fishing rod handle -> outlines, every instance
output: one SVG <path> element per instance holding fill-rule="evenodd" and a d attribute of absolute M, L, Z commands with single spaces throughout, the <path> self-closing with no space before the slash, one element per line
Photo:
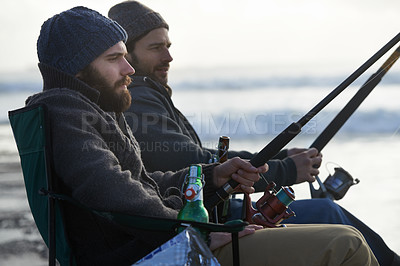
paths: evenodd
<path fill-rule="evenodd" d="M 229 195 L 233 193 L 235 189 L 239 184 L 238 182 L 232 179 L 231 179 L 221 187 L 211 196 L 207 199 L 204 200 L 204 204 L 207 210 L 211 211 L 213 208 L 221 202 L 229 198 Z"/>
<path fill-rule="evenodd" d="M 255 167 L 259 167 L 266 163 L 272 158 L 285 146 L 297 135 L 301 132 L 301 126 L 297 123 L 292 123 L 282 132 L 277 136 L 257 154 L 249 162 Z M 222 201 L 228 199 L 229 195 L 233 193 L 239 184 L 236 180 L 231 179 L 224 185 L 217 190 L 215 194 L 205 201 L 205 205 L 208 210 L 211 210 L 214 206 L 218 204 Z"/>
<path fill-rule="evenodd" d="M 384 63 L 381 67 L 380 69 L 386 73 L 393 65 L 398 59 L 400 56 L 400 46 L 399 46 Z"/>

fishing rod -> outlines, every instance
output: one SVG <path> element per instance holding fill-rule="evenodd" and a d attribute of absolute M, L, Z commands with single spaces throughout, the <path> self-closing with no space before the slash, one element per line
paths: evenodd
<path fill-rule="evenodd" d="M 396 36 L 385 45 L 369 59 L 354 72 L 312 109 L 305 115 L 296 122 L 291 124 L 268 144 L 255 156 L 249 161 L 253 166 L 258 167 L 264 164 L 274 156 L 296 136 L 300 133 L 303 126 L 345 89 L 360 76 L 371 66 L 389 50 L 400 41 L 400 32 Z M 232 179 L 216 191 L 216 193 L 205 202 L 206 208 L 210 210 L 214 206 L 227 198 L 232 193 L 239 184 L 237 181 Z"/>
<path fill-rule="evenodd" d="M 383 64 L 362 86 L 345 106 L 330 123 L 311 145 L 310 148 L 315 148 L 320 152 L 334 136 L 367 97 L 378 84 L 400 56 L 400 45 Z M 310 182 L 309 184 L 312 198 L 317 198 L 326 197 L 338 199 L 342 198 L 350 186 L 359 182 L 357 178 L 354 184 L 353 179 L 347 172 L 340 168 L 336 168 L 336 170 L 341 169 L 338 176 L 334 175 L 329 177 L 333 180 L 328 181 L 328 190 L 321 181 L 318 176 L 315 177 L 321 189 L 316 190 Z M 340 186 L 333 187 L 329 184 L 336 178 L 341 179 Z"/>
<path fill-rule="evenodd" d="M 309 148 L 315 147 L 320 152 L 339 130 L 348 119 L 355 111 L 361 104 L 370 93 L 374 89 L 397 60 L 400 56 L 400 45 L 377 71 L 367 80 L 353 97 L 348 103 L 337 115 L 332 121 L 316 139 Z"/>

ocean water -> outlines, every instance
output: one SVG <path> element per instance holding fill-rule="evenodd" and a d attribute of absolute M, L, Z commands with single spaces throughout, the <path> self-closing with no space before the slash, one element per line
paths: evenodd
<path fill-rule="evenodd" d="M 400 160 L 400 83 L 397 76 L 393 75 L 380 83 L 365 100 L 322 151 L 323 161 L 319 176 L 323 182 L 339 165 L 361 182 L 351 187 L 345 197 L 337 202 L 381 235 L 390 248 L 400 254 L 400 176 L 397 166 Z M 174 90 L 173 99 L 176 107 L 182 111 L 189 119 L 199 134 L 205 146 L 215 148 L 219 137 L 224 134 L 230 137 L 230 150 L 240 150 L 259 151 L 292 122 L 296 122 L 315 106 L 341 82 L 341 78 L 295 78 L 297 79 L 262 80 L 258 82 L 238 84 L 234 81 L 214 81 L 202 86 L 191 83 L 189 87 L 179 86 Z M 318 136 L 353 96 L 365 81 L 361 80 L 348 87 L 308 123 L 303 128 L 302 132 L 285 147 L 309 147 Z M 293 186 L 297 199 L 310 199 L 309 185 L 304 183 Z M 253 200 L 259 199 L 261 194 L 251 196 Z"/>
<path fill-rule="evenodd" d="M 284 77 L 276 78 L 271 77 L 255 79 L 231 79 L 187 81 L 183 80 L 172 84 L 174 105 L 185 114 L 198 132 L 205 146 L 215 148 L 220 135 L 226 135 L 231 138 L 230 150 L 247 150 L 255 152 L 259 151 L 292 122 L 296 122 L 317 104 L 342 81 L 342 77 Z M 400 176 L 397 166 L 400 160 L 400 82 L 399 75 L 388 75 L 374 90 L 365 101 L 323 150 L 323 163 L 320 169 L 320 177 L 323 181 L 338 166 L 342 167 L 354 177 L 359 179 L 360 183 L 350 188 L 345 197 L 337 202 L 380 234 L 389 246 L 399 254 L 400 252 Z M 0 162 L 4 163 L 18 161 L 17 152 L 7 120 L 7 111 L 23 106 L 27 96 L 40 90 L 40 85 L 35 83 L 30 86 L 14 84 L 13 90 L 5 89 L 6 85 L 0 86 Z M 351 86 L 344 91 L 305 126 L 302 131 L 287 147 L 309 147 L 315 139 L 362 85 L 361 81 Z M 297 199 L 310 199 L 308 183 L 293 186 Z M 254 200 L 261 195 L 253 195 Z"/>

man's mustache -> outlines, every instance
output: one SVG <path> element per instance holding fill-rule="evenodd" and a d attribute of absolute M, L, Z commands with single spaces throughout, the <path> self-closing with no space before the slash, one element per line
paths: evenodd
<path fill-rule="evenodd" d="M 156 67 L 158 68 L 169 68 L 170 66 L 170 64 L 168 63 L 164 63 L 166 64 L 161 64 Z"/>
<path fill-rule="evenodd" d="M 132 79 L 128 76 L 126 76 L 120 80 L 116 82 L 115 87 L 124 86 L 122 85 L 129 86 L 132 81 Z"/>

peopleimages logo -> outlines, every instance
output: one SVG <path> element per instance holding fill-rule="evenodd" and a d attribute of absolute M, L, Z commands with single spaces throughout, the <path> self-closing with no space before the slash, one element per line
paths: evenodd
<path fill-rule="evenodd" d="M 180 130 L 188 127 L 188 123 L 195 129 L 196 133 L 202 136 L 207 135 L 225 135 L 232 136 L 237 135 L 241 136 L 254 135 L 276 135 L 280 133 L 291 124 L 301 118 L 302 114 L 298 112 L 276 112 L 272 113 L 262 112 L 247 114 L 243 112 L 226 112 L 218 114 L 214 114 L 210 112 L 200 112 L 196 113 L 186 114 L 188 121 L 182 118 L 171 117 L 169 114 L 164 114 L 144 113 L 139 115 L 132 113 L 126 113 L 117 119 L 119 126 L 113 124 L 112 118 L 108 119 L 101 116 L 94 116 L 90 114 L 82 114 L 82 130 L 88 130 L 93 127 L 102 134 L 108 134 L 119 130 L 118 127 L 124 124 L 124 117 L 130 126 L 133 135 L 142 134 L 168 134 L 175 133 L 186 134 Z M 302 129 L 302 134 L 317 134 L 317 120 L 310 120 Z M 182 124 L 175 122 L 180 119 Z"/>
<path fill-rule="evenodd" d="M 287 128 L 291 124 L 301 118 L 302 114 L 298 112 L 279 112 L 269 113 L 265 112 L 251 113 L 250 114 L 241 112 L 228 112 L 217 115 L 206 112 L 199 113 L 194 113 L 187 115 L 188 118 L 198 134 L 201 135 L 226 135 L 230 136 L 237 135 L 277 135 Z M 317 134 L 317 121 L 312 120 L 304 127 L 303 132 L 306 134 Z"/>

